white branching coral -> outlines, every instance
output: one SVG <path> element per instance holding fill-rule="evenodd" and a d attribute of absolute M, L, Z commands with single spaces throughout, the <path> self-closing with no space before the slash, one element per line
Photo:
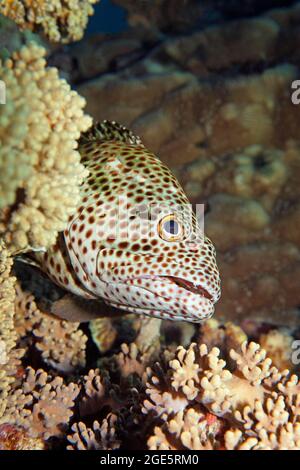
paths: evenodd
<path fill-rule="evenodd" d="M 212 448 L 269 449 L 300 449 L 299 433 L 300 429 L 300 385 L 295 375 L 290 375 L 288 369 L 280 372 L 266 356 L 266 352 L 257 344 L 243 342 L 240 352 L 231 350 L 230 355 L 234 365 L 232 372 L 226 368 L 226 362 L 220 358 L 219 348 L 214 348 L 209 352 L 206 346 L 193 344 L 187 350 L 182 347 L 178 348 L 175 358 L 169 362 L 169 368 L 165 374 L 159 367 L 155 372 L 147 370 L 148 379 L 146 392 L 149 398 L 145 400 L 142 410 L 145 414 L 153 413 L 162 424 L 161 430 L 154 429 L 154 435 L 147 441 L 151 449 L 173 449 L 171 436 L 174 432 L 174 422 L 183 424 L 176 429 L 177 437 L 180 437 L 180 448 L 201 449 L 208 445 Z M 200 433 L 205 415 L 193 428 L 194 437 L 186 437 L 185 419 L 191 408 L 195 411 L 200 406 L 221 421 L 223 429 L 222 437 L 210 433 L 214 440 L 209 444 L 202 439 L 197 441 L 196 435 Z"/>
<path fill-rule="evenodd" d="M 66 43 L 81 39 L 88 21 L 88 17 L 93 14 L 93 5 L 100 0 L 56 0 L 52 1 L 44 0 L 2 0 L 0 7 L 0 13 L 14 20 L 21 29 L 37 30 L 41 29 L 50 41 Z"/>
<path fill-rule="evenodd" d="M 94 421 L 92 428 L 87 428 L 83 422 L 75 423 L 72 427 L 73 434 L 68 436 L 68 440 L 71 444 L 66 448 L 69 450 L 111 450 L 119 448 L 121 442 L 116 437 L 115 423 L 118 417 L 112 413 L 109 413 L 107 417 L 102 421 L 101 426 L 98 421 Z"/>
<path fill-rule="evenodd" d="M 60 79 L 56 68 L 46 66 L 45 49 L 32 43 L 16 52 L 8 59 L 0 63 L 0 75 L 7 87 L 7 104 L 0 107 L 0 202 L 0 229 L 10 250 L 15 252 L 33 248 L 47 247 L 54 243 L 58 232 L 65 228 L 68 218 L 73 213 L 80 199 L 79 186 L 86 172 L 80 161 L 80 155 L 77 149 L 77 141 L 81 132 L 86 130 L 91 124 L 91 118 L 82 112 L 86 101 L 72 90 L 65 80 Z"/>
<path fill-rule="evenodd" d="M 213 415 L 209 414 L 199 406 L 179 411 L 168 421 L 161 426 L 155 426 L 153 435 L 149 438 L 148 443 L 150 450 L 182 450 L 186 449 L 193 450 L 213 450 L 216 435 L 220 432 L 223 422 Z"/>
<path fill-rule="evenodd" d="M 82 388 L 82 397 L 80 401 L 79 408 L 81 416 L 85 416 L 94 414 L 102 408 L 106 402 L 108 395 L 108 386 L 107 381 L 100 373 L 99 369 L 90 369 L 87 375 L 83 377 L 81 388 Z"/>

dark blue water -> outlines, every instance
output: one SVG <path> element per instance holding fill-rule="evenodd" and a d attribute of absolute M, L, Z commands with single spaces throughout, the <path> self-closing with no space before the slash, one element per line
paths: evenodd
<path fill-rule="evenodd" d="M 101 0 L 100 3 L 94 6 L 95 13 L 89 20 L 88 28 L 87 29 L 86 34 L 101 33 L 117 33 L 126 30 L 128 26 L 126 18 L 126 11 L 122 8 L 117 5 L 113 4 L 110 0 Z"/>
<path fill-rule="evenodd" d="M 199 26 L 213 24 L 217 24 L 223 21 L 244 17 L 249 17 L 258 15 L 272 8 L 285 7 L 289 6 L 294 3 L 299 3 L 300 0 L 214 0 L 210 0 L 204 3 L 204 8 L 202 14 L 202 18 L 199 18 Z M 118 33 L 128 29 L 127 16 L 126 10 L 115 4 L 110 0 L 101 0 L 98 4 L 94 6 L 95 14 L 89 20 L 88 26 L 85 35 L 89 35 L 95 33 Z M 174 0 L 174 8 L 176 8 L 176 0 Z M 198 0 L 200 4 L 202 0 Z M 136 0 L 137 2 L 142 0 Z"/>

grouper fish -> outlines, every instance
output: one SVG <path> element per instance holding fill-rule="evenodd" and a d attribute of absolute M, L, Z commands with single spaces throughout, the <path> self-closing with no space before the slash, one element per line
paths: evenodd
<path fill-rule="evenodd" d="M 81 203 L 75 215 L 70 217 L 65 231 L 60 233 L 57 244 L 44 252 L 34 254 L 35 263 L 58 285 L 81 299 L 103 301 L 109 306 L 129 312 L 165 319 L 200 322 L 210 317 L 214 311 L 214 305 L 220 297 L 220 278 L 217 266 L 214 246 L 204 235 L 182 188 L 170 171 L 158 158 L 145 148 L 140 139 L 127 129 L 114 122 L 105 121 L 96 124 L 80 138 L 79 149 L 82 161 L 89 173 L 81 188 Z"/>

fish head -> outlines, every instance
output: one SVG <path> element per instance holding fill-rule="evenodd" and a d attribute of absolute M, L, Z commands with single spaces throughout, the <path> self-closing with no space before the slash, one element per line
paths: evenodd
<path fill-rule="evenodd" d="M 151 153 L 141 147 L 119 145 L 114 144 L 114 151 L 106 144 L 105 148 L 108 156 L 102 163 L 99 179 L 105 183 L 99 191 L 99 195 L 85 210 L 87 219 L 93 222 L 94 249 L 90 249 L 90 244 L 84 249 L 86 254 L 82 259 L 86 270 L 85 277 L 91 280 L 89 288 L 102 297 L 110 305 L 134 313 L 140 313 L 160 318 L 198 322 L 210 317 L 214 311 L 214 305 L 220 297 L 220 279 L 216 261 L 216 253 L 211 241 L 205 236 L 194 214 L 191 206 L 180 184 L 167 167 Z M 91 167 L 93 182 L 95 186 L 95 177 Z"/>
<path fill-rule="evenodd" d="M 140 313 L 165 319 L 182 320 L 197 322 L 209 318 L 214 312 L 214 305 L 220 297 L 220 278 L 216 262 L 216 255 L 214 247 L 209 239 L 203 235 L 192 216 L 190 223 L 187 218 L 188 210 L 183 215 L 182 210 L 164 206 L 154 211 L 154 216 L 148 219 L 144 216 L 136 216 L 129 222 L 127 235 L 118 237 L 111 241 L 109 246 L 102 248 L 99 252 L 97 266 L 98 276 L 106 283 L 105 296 L 106 301 L 115 307 L 135 313 Z"/>

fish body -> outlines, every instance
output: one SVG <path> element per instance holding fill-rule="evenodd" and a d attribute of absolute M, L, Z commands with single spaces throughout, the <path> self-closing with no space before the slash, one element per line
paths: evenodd
<path fill-rule="evenodd" d="M 70 292 L 86 299 L 101 299 L 111 306 L 125 311 L 153 316 L 157 318 L 198 322 L 210 317 L 214 311 L 214 305 L 220 297 L 220 279 L 216 261 L 215 250 L 210 240 L 204 236 L 193 213 L 191 206 L 178 181 L 161 161 L 144 147 L 139 138 L 118 124 L 105 121 L 96 125 L 82 136 L 79 148 L 83 163 L 90 173 L 81 187 L 81 205 L 69 220 L 66 230 L 61 233 L 55 246 L 44 253 L 35 253 L 34 256 L 43 271 L 56 283 Z"/>

